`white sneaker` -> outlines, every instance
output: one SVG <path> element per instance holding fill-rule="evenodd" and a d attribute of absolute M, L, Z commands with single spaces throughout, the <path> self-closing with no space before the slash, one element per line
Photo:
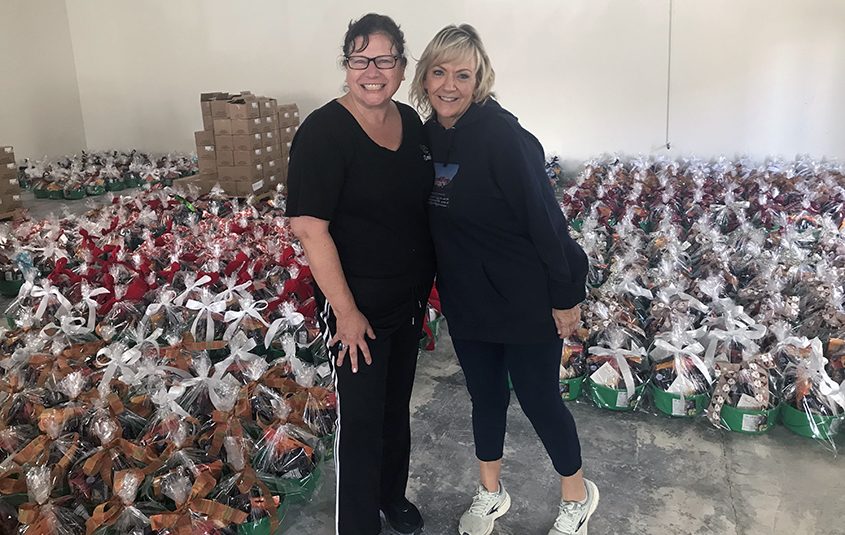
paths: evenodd
<path fill-rule="evenodd" d="M 591 516 L 597 508 L 600 496 L 598 488 L 592 481 L 585 479 L 585 483 L 587 495 L 585 502 L 561 502 L 558 516 L 552 528 L 549 530 L 548 535 L 587 535 L 588 531 L 588 523 Z"/>
<path fill-rule="evenodd" d="M 459 535 L 489 535 L 493 530 L 495 520 L 505 514 L 511 506 L 511 498 L 500 481 L 499 486 L 499 492 L 493 493 L 487 490 L 480 484 L 470 507 L 460 518 L 458 530 Z"/>

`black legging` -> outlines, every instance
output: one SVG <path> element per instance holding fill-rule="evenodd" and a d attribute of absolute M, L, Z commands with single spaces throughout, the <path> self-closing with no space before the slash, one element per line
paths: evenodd
<path fill-rule="evenodd" d="M 502 458 L 503 452 L 507 412 L 510 399 L 508 384 L 508 372 L 521 407 L 540 438 L 553 463 L 555 470 L 562 476 L 571 476 L 581 468 L 581 450 L 574 419 L 562 400 L 559 389 L 559 372 L 562 344 L 561 340 L 530 344 L 505 344 L 457 339 L 453 338 L 454 347 L 464 373 L 472 402 L 472 419 L 477 459 L 481 461 L 495 461 Z"/>

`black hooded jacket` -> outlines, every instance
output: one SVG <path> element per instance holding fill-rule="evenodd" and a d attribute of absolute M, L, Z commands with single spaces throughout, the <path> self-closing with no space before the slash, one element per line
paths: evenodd
<path fill-rule="evenodd" d="M 429 201 L 429 217 L 437 259 L 437 284 L 450 333 L 455 338 L 502 343 L 538 343 L 557 337 L 551 309 L 570 309 L 585 299 L 585 283 L 588 266 L 586 255 L 568 233 L 567 222 L 560 209 L 545 171 L 543 148 L 537 139 L 518 124 L 518 119 L 491 98 L 481 105 L 473 103 L 452 128 L 445 129 L 433 118 L 426 123 L 435 167 L 435 186 Z"/>

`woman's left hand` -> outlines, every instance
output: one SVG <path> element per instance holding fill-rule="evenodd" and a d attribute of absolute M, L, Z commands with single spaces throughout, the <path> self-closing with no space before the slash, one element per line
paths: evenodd
<path fill-rule="evenodd" d="M 581 311 L 580 306 L 577 305 L 570 309 L 563 310 L 559 309 L 552 309 L 552 315 L 556 325 L 558 335 L 562 340 L 572 335 L 578 327 L 581 321 Z"/>

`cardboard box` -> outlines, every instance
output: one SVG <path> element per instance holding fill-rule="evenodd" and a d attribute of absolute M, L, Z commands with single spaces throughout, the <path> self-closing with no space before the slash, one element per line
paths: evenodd
<path fill-rule="evenodd" d="M 16 164 L 13 162 L 9 162 L 11 163 L 6 163 L 0 164 L 0 177 L 4 178 L 11 177 L 17 177 L 18 171 Z"/>
<path fill-rule="evenodd" d="M 201 102 L 207 101 L 218 100 L 222 99 L 223 100 L 228 100 L 228 93 L 224 92 L 208 92 L 206 93 L 201 93 L 200 98 Z"/>
<path fill-rule="evenodd" d="M 278 130 L 275 129 L 273 130 L 262 134 L 262 138 L 265 144 L 270 144 L 275 143 L 278 137 Z"/>
<path fill-rule="evenodd" d="M 195 132 L 195 141 L 197 146 L 215 145 L 215 142 L 213 130 L 204 130 Z"/>
<path fill-rule="evenodd" d="M 234 136 L 228 135 L 220 135 L 215 137 L 215 142 L 218 151 L 231 151 L 235 150 L 234 144 L 233 140 Z"/>
<path fill-rule="evenodd" d="M 211 114 L 214 119 L 225 119 L 229 118 L 229 104 L 228 100 L 215 100 L 210 102 L 211 110 Z"/>
<path fill-rule="evenodd" d="M 242 166 L 219 166 L 217 170 L 218 176 L 221 183 L 228 183 L 240 180 L 244 181 L 249 180 L 254 180 L 263 178 L 263 165 L 259 163 Z"/>
<path fill-rule="evenodd" d="M 200 195 L 208 194 L 211 190 L 218 182 L 216 173 L 204 175 L 198 175 L 198 177 L 184 179 L 178 183 L 184 188 L 194 187 L 198 189 Z"/>
<path fill-rule="evenodd" d="M 212 116 L 212 112 L 211 101 L 201 101 L 201 109 L 202 115 L 205 115 Z"/>
<path fill-rule="evenodd" d="M 278 105 L 278 127 L 284 127 L 298 125 L 300 121 L 298 108 L 295 104 Z"/>
<path fill-rule="evenodd" d="M 263 162 L 264 170 L 264 174 L 265 178 L 271 175 L 275 175 L 279 173 L 280 167 L 281 166 L 279 160 L 271 159 Z"/>
<path fill-rule="evenodd" d="M 276 146 L 268 146 L 263 149 L 263 155 L 267 160 L 271 160 L 282 161 L 282 151 Z"/>
<path fill-rule="evenodd" d="M 232 166 L 236 165 L 234 157 L 234 151 L 228 150 L 220 150 L 217 154 L 217 166 Z"/>
<path fill-rule="evenodd" d="M 229 119 L 220 119 L 214 118 L 214 127 L 213 129 L 215 136 L 220 135 L 232 135 L 233 131 L 233 120 Z"/>
<path fill-rule="evenodd" d="M 276 116 L 278 112 L 278 105 L 276 99 L 263 97 L 259 97 L 259 101 L 261 114 L 262 117 L 271 116 Z"/>
<path fill-rule="evenodd" d="M 199 174 L 204 175 L 216 173 L 218 168 L 216 160 L 204 159 L 199 159 L 198 162 Z"/>
<path fill-rule="evenodd" d="M 230 123 L 231 134 L 235 135 L 259 134 L 264 132 L 264 124 L 261 118 L 255 118 L 253 119 L 232 119 Z M 215 121 L 216 126 L 217 121 Z"/>
<path fill-rule="evenodd" d="M 0 164 L 15 163 L 15 157 L 13 147 L 9 146 L 2 146 L 0 149 Z"/>
<path fill-rule="evenodd" d="M 256 100 L 251 102 L 228 102 L 228 117 L 232 119 L 243 119 L 256 118 L 260 117 L 260 111 L 259 104 Z"/>
<path fill-rule="evenodd" d="M 267 189 L 266 182 L 263 176 L 261 178 L 256 180 L 252 180 L 248 182 L 243 184 L 239 189 L 239 195 L 243 196 L 256 195 L 262 193 Z"/>
<path fill-rule="evenodd" d="M 9 193 L 18 194 L 22 191 L 21 190 L 17 176 L 7 176 L 0 179 L 0 195 Z"/>
<path fill-rule="evenodd" d="M 213 121 L 214 121 L 211 115 L 207 115 L 203 114 L 202 118 L 203 122 L 203 130 L 209 131 L 213 131 Z"/>
<path fill-rule="evenodd" d="M 212 143 L 212 145 L 205 145 L 196 147 L 197 156 L 199 160 L 207 159 L 212 160 L 216 160 L 216 152 L 215 147 Z"/>
<path fill-rule="evenodd" d="M 272 115 L 270 116 L 266 116 L 262 118 L 264 120 L 265 124 L 266 125 L 270 125 L 272 126 L 272 130 L 277 130 L 277 115 Z"/>
<path fill-rule="evenodd" d="M 256 163 L 262 163 L 262 159 L 263 153 L 261 149 L 255 149 L 251 151 L 234 151 L 234 163 L 231 165 L 240 166 L 247 166 Z"/>
<path fill-rule="evenodd" d="M 18 193 L 5 193 L 0 196 L 0 212 L 5 213 L 16 209 L 22 207 L 21 199 L 21 195 Z"/>
<path fill-rule="evenodd" d="M 279 130 L 279 134 L 280 142 L 289 142 L 293 140 L 297 131 L 298 131 L 299 125 L 292 125 L 294 126 L 280 127 Z"/>
<path fill-rule="evenodd" d="M 256 148 L 261 148 L 264 144 L 264 142 L 262 134 L 248 134 L 246 135 L 238 135 L 232 136 L 233 148 L 235 150 L 252 150 Z"/>

